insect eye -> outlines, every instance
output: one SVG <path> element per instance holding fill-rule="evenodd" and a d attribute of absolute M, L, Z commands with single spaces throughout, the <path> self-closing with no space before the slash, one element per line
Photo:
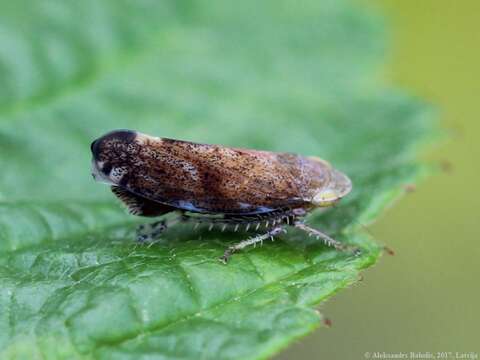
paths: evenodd
<path fill-rule="evenodd" d="M 112 165 L 109 163 L 104 163 L 101 169 L 101 170 L 104 174 L 108 176 L 112 170 Z"/>

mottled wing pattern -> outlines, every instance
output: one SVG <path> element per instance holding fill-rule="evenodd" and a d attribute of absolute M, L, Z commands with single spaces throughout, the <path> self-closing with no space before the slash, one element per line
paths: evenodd
<path fill-rule="evenodd" d="M 128 151 L 122 150 L 117 157 L 111 157 L 107 160 L 113 168 L 121 168 L 122 177 L 120 186 L 130 192 L 153 201 L 190 211 L 235 214 L 250 214 L 263 213 L 285 208 L 308 206 L 316 192 L 330 182 L 331 167 L 324 162 L 291 154 L 229 148 L 215 145 L 207 145 L 162 138 L 157 138 L 139 134 L 128 146 Z"/>

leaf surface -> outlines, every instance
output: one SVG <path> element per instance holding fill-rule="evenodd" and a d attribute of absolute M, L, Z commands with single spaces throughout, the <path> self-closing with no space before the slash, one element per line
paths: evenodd
<path fill-rule="evenodd" d="M 383 25 L 376 17 L 346 1 L 308 0 L 295 4 L 289 1 L 163 1 L 137 0 L 32 1 L 0 2 L 0 250 L 0 359 L 103 359 L 239 359 L 267 357 L 318 326 L 322 317 L 314 306 L 357 280 L 360 270 L 374 263 L 381 250 L 362 230 L 362 225 L 373 221 L 387 204 L 402 192 L 402 185 L 415 179 L 420 172 L 414 154 L 431 129 L 423 104 L 379 83 L 375 75 L 383 53 Z M 228 244 L 244 239 L 245 234 L 198 231 L 187 225 L 168 230 L 162 242 L 149 247 L 133 243 L 135 225 L 143 220 L 127 215 L 107 188 L 93 182 L 90 173 L 90 142 L 107 131 L 126 127 L 159 136 L 233 146 L 292 152 L 323 157 L 353 178 L 354 192 L 336 209 L 311 215 L 310 222 L 340 240 L 363 248 L 361 257 L 337 252 L 293 230 L 279 241 L 234 255 L 227 267 L 216 260 Z"/>

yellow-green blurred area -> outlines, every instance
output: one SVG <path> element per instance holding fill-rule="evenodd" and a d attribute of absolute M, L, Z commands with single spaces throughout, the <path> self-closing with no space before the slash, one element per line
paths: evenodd
<path fill-rule="evenodd" d="M 480 2 L 476 0 L 451 1 L 447 0 L 383 0 L 366 2 L 366 6 L 379 7 L 389 24 L 391 38 L 387 72 L 388 80 L 395 83 L 435 105 L 442 123 L 449 133 L 449 140 L 440 147 L 427 152 L 429 162 L 443 164 L 444 172 L 429 178 L 387 212 L 371 230 L 377 240 L 386 243 L 397 251 L 394 257 L 384 256 L 376 267 L 366 272 L 363 283 L 339 294 L 321 309 L 333 320 L 333 327 L 328 330 L 322 329 L 282 354 L 281 359 L 363 359 L 366 352 L 406 353 L 415 352 L 454 352 L 480 352 L 480 288 L 479 284 L 480 232 L 480 182 L 479 143 L 480 127 Z"/>

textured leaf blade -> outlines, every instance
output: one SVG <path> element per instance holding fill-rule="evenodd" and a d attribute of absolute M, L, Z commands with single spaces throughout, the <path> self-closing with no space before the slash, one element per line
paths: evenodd
<path fill-rule="evenodd" d="M 430 129 L 422 104 L 370 80 L 382 53 L 381 26 L 378 21 L 346 1 L 306 1 L 294 8 L 288 1 L 241 2 L 219 1 L 84 1 L 80 3 L 50 0 L 41 2 L 21 1 L 14 4 L 0 3 L 0 159 L 2 170 L 0 186 L 0 358 L 190 358 L 264 358 L 319 325 L 320 315 L 312 307 L 357 280 L 359 271 L 375 262 L 380 248 L 360 231 L 360 224 L 371 222 L 393 197 L 400 193 L 402 184 L 416 178 L 415 151 Z M 280 241 L 236 255 L 226 267 L 215 260 L 229 243 L 241 240 L 246 235 L 194 230 L 188 225 L 169 230 L 163 242 L 149 248 L 132 243 L 135 224 L 142 220 L 126 215 L 107 188 L 91 181 L 89 145 L 92 139 L 113 128 L 131 128 L 161 136 L 322 156 L 353 178 L 354 190 L 338 209 L 312 215 L 311 222 L 341 240 L 361 247 L 365 251 L 358 257 L 334 251 L 293 231 Z"/>

